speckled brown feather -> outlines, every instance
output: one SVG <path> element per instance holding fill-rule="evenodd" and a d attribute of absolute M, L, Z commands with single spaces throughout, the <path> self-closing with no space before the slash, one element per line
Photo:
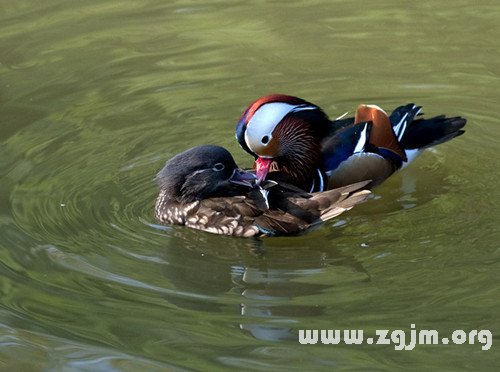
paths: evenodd
<path fill-rule="evenodd" d="M 270 194 L 270 209 L 258 208 L 254 200 L 246 196 L 222 197 L 211 198 L 197 201 L 188 205 L 166 199 L 160 194 L 157 200 L 156 216 L 160 221 L 172 224 L 183 225 L 187 227 L 213 233 L 244 237 L 268 235 L 291 235 L 300 233 L 313 226 L 328 220 L 350 209 L 367 198 L 370 192 L 366 190 L 358 191 L 366 186 L 368 182 L 362 182 L 345 188 L 312 194 L 302 193 L 298 194 L 293 191 L 293 186 L 289 189 L 276 186 Z"/>

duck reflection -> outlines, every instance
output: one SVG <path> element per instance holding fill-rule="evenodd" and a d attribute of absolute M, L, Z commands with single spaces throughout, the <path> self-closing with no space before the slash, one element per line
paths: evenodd
<path fill-rule="evenodd" d="M 256 240 L 237 239 L 210 235 L 175 227 L 171 232 L 166 253 L 169 264 L 165 270 L 165 275 L 179 292 L 190 293 L 203 298 L 181 296 L 168 299 L 178 306 L 197 311 L 218 313 L 224 315 L 224 321 L 234 322 L 237 327 L 256 338 L 264 340 L 284 340 L 297 338 L 295 327 L 299 318 L 322 315 L 327 307 L 331 305 L 332 300 L 328 293 L 338 285 L 345 285 L 346 281 L 369 281 L 369 275 L 354 257 L 344 254 L 342 247 L 352 246 L 353 239 L 349 239 L 350 243 L 340 244 L 339 248 L 333 247 L 332 236 L 328 236 L 328 229 L 318 231 L 303 237 Z M 325 305 L 325 294 L 329 298 Z"/>

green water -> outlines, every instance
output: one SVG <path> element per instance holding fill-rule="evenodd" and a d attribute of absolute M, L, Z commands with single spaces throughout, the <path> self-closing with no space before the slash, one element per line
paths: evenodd
<path fill-rule="evenodd" d="M 498 1 L 319 1 L 150 1 L 2 0 L 0 10 L 0 370 L 81 370 L 118 371 L 196 369 L 379 370 L 499 370 L 500 236 L 498 150 L 500 146 L 500 120 L 497 111 L 500 100 L 500 6 Z M 290 93 L 316 103 L 334 118 L 362 103 L 376 103 L 388 109 L 415 100 L 428 115 L 444 113 L 468 117 L 467 134 L 428 152 L 375 190 L 376 197 L 316 231 L 301 237 L 256 241 L 215 236 L 178 227 L 158 226 L 152 216 L 157 190 L 152 178 L 168 158 L 190 147 L 208 142 L 228 147 L 242 167 L 252 162 L 234 140 L 234 126 L 244 108 L 258 96 L 274 92 Z M 455 329 L 492 331 L 494 345 L 486 352 L 478 345 L 417 345 L 413 351 L 394 351 L 394 345 L 300 345 L 298 339 L 299 329 L 362 329 L 373 337 L 376 329 L 409 329 L 412 323 L 419 329 L 435 329 L 447 337 Z"/>

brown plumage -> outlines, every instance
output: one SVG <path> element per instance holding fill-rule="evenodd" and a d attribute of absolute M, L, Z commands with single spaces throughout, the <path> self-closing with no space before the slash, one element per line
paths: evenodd
<path fill-rule="evenodd" d="M 276 128 L 275 134 L 274 138 L 279 139 L 279 150 L 277 153 L 274 171 L 280 171 L 289 174 L 294 180 L 294 184 L 305 190 L 311 181 L 309 175 L 316 170 L 316 166 L 321 160 L 321 152 L 316 140 L 314 132 L 311 127 L 296 117 L 290 116 L 283 119 L 284 124 Z"/>
<path fill-rule="evenodd" d="M 264 236 L 296 235 L 337 216 L 363 201 L 367 198 L 370 192 L 362 189 L 369 182 L 363 182 L 356 184 L 316 194 L 297 193 L 279 185 L 272 186 L 269 192 L 269 209 L 258 207 L 259 202 L 249 193 L 245 195 L 228 197 L 218 197 L 199 200 L 186 204 L 173 201 L 160 194 L 157 203 L 157 217 L 160 221 L 172 224 L 183 225 L 187 227 L 213 233 L 243 237 Z M 168 200 L 168 208 L 160 207 Z"/>
<path fill-rule="evenodd" d="M 367 198 L 370 192 L 361 189 L 367 185 L 367 181 L 322 193 L 309 194 L 289 184 L 266 181 L 261 185 L 257 185 L 241 182 L 242 176 L 230 154 L 225 149 L 215 146 L 201 146 L 186 151 L 171 159 L 159 173 L 157 178 L 160 190 L 155 209 L 155 217 L 163 223 L 180 225 L 213 233 L 243 237 L 260 236 L 294 235 L 305 231 L 346 211 Z"/>

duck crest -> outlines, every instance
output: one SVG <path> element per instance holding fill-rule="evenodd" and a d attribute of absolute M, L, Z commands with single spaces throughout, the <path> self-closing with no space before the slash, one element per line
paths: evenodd
<path fill-rule="evenodd" d="M 381 183 L 397 170 L 405 166 L 424 149 L 447 141 L 464 133 L 462 129 L 466 123 L 466 119 L 459 117 L 448 117 L 441 115 L 426 119 L 419 117 L 421 107 L 412 103 L 398 107 L 389 115 L 378 106 L 364 104 L 359 106 L 354 117 L 341 117 L 331 122 L 318 106 L 295 97 L 276 95 L 272 95 L 256 100 L 245 112 L 237 126 L 237 138 L 241 146 L 256 158 L 258 179 L 262 180 L 267 176 L 270 164 L 276 161 L 281 171 L 287 173 L 295 185 L 309 192 L 312 179 L 317 176 L 317 171 L 328 176 L 328 188 L 336 187 L 368 179 L 372 180 L 371 186 Z M 294 108 L 279 115 L 262 115 L 255 122 L 251 122 L 252 115 L 258 115 L 261 106 L 277 104 L 275 99 L 291 102 L 305 102 L 307 109 Z"/>
<path fill-rule="evenodd" d="M 244 121 L 245 125 L 249 123 L 248 122 L 254 115 L 256 111 L 266 104 L 275 102 L 278 103 L 283 103 L 295 106 L 300 105 L 311 105 L 306 101 L 300 98 L 282 94 L 271 94 L 259 98 L 250 105 L 241 116 L 239 121 Z"/>
<path fill-rule="evenodd" d="M 286 119 L 291 116 L 305 120 L 315 124 L 313 127 L 315 131 L 326 128 L 326 124 L 330 122 L 321 109 L 317 106 L 297 97 L 290 96 L 282 94 L 272 94 L 260 98 L 253 102 L 244 112 L 237 123 L 236 130 L 236 138 L 244 150 L 255 156 L 272 156 L 279 150 L 276 143 L 274 130 L 281 126 Z"/>

